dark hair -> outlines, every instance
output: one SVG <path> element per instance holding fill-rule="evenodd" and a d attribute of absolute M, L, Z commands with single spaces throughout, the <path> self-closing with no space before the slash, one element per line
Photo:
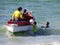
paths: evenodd
<path fill-rule="evenodd" d="M 38 23 L 34 22 L 35 25 Z"/>
<path fill-rule="evenodd" d="M 49 22 L 47 22 L 47 25 L 49 25 Z"/>
<path fill-rule="evenodd" d="M 46 23 L 46 28 L 50 27 L 49 26 L 49 22 Z"/>
<path fill-rule="evenodd" d="M 25 12 L 28 10 L 24 9 L 24 13 Z"/>
<path fill-rule="evenodd" d="M 19 7 L 18 10 L 21 11 L 22 9 L 22 7 Z"/>

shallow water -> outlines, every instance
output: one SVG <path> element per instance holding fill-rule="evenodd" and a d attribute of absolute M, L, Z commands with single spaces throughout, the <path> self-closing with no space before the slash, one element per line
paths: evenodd
<path fill-rule="evenodd" d="M 0 3 L 0 45 L 60 45 L 60 0 L 1 0 Z M 38 34 L 33 34 L 33 33 L 32 31 L 29 35 L 28 33 L 28 36 L 19 36 L 9 37 L 11 36 L 7 35 L 7 32 L 5 31 L 7 31 L 5 27 L 4 26 L 9 19 L 11 19 L 12 13 L 19 7 L 22 6 L 24 10 L 26 7 L 27 10 L 32 11 L 33 16 L 35 17 L 36 21 L 38 24 L 37 26 L 39 27 L 40 26 L 45 26 L 45 25 L 47 21 L 50 22 L 50 28 L 47 30 L 40 30 L 36 33 Z"/>

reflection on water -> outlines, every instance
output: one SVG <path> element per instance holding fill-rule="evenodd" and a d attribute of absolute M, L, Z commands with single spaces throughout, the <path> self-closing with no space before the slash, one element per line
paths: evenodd
<path fill-rule="evenodd" d="M 53 29 L 51 30 L 49 29 L 49 30 L 46 29 L 46 30 L 38 30 L 37 33 L 33 33 L 33 31 L 29 31 L 29 32 L 20 32 L 20 33 L 16 33 L 15 35 L 11 35 L 11 33 L 8 32 L 5 28 L 0 28 L 0 37 L 1 39 L 0 39 L 0 43 L 1 45 L 20 45 L 21 44 L 21 45 L 32 45 L 33 44 L 33 45 L 53 45 L 53 44 L 56 44 L 57 45 L 58 44 L 59 45 L 60 43 L 59 41 L 60 41 L 60 36 L 59 35 L 56 35 L 57 34 L 59 33 L 60 35 L 59 30 L 58 31 L 57 30 L 54 31 Z M 55 34 L 55 35 L 54 34 Z"/>
<path fill-rule="evenodd" d="M 35 33 L 32 31 L 25 31 L 12 33 L 12 32 L 7 31 L 7 34 L 10 34 L 7 36 L 11 35 L 9 36 L 41 36 L 46 35 L 44 36 L 49 35 L 51 34 L 46 30 L 39 30 Z"/>
<path fill-rule="evenodd" d="M 60 30 L 56 30 L 49 28 L 47 29 L 41 29 L 36 31 L 38 32 L 34 33 L 32 29 L 32 31 L 25 31 L 17 32 L 13 33 L 9 31 L 6 31 L 6 34 L 9 36 L 13 36 L 11 37 L 16 36 L 14 37 L 18 36 L 22 36 L 24 37 L 28 36 L 26 37 L 33 36 L 31 37 L 40 36 L 45 36 L 56 35 L 60 35 Z"/>

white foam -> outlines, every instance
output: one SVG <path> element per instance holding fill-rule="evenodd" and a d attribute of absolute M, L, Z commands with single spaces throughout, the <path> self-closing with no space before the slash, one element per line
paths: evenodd
<path fill-rule="evenodd" d="M 58 42 L 49 42 L 45 43 L 41 43 L 31 44 L 26 43 L 28 44 L 21 44 L 24 45 L 60 45 L 60 43 Z"/>

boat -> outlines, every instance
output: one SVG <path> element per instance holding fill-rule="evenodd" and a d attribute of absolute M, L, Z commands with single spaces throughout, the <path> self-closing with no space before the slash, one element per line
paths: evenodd
<path fill-rule="evenodd" d="M 17 21 L 19 22 L 15 21 L 8 21 L 6 24 L 6 26 L 7 30 L 14 33 L 15 32 L 26 31 L 33 30 L 33 27 L 29 22 L 25 21 Z"/>
<path fill-rule="evenodd" d="M 11 32 L 15 32 L 26 31 L 33 30 L 33 27 L 30 23 L 33 21 L 31 20 L 32 18 L 35 22 L 34 17 L 35 16 L 30 16 L 32 14 L 30 14 L 25 17 L 29 17 L 27 18 L 23 21 L 24 20 L 18 21 L 13 21 L 11 20 L 7 21 L 6 26 L 7 30 Z"/>

